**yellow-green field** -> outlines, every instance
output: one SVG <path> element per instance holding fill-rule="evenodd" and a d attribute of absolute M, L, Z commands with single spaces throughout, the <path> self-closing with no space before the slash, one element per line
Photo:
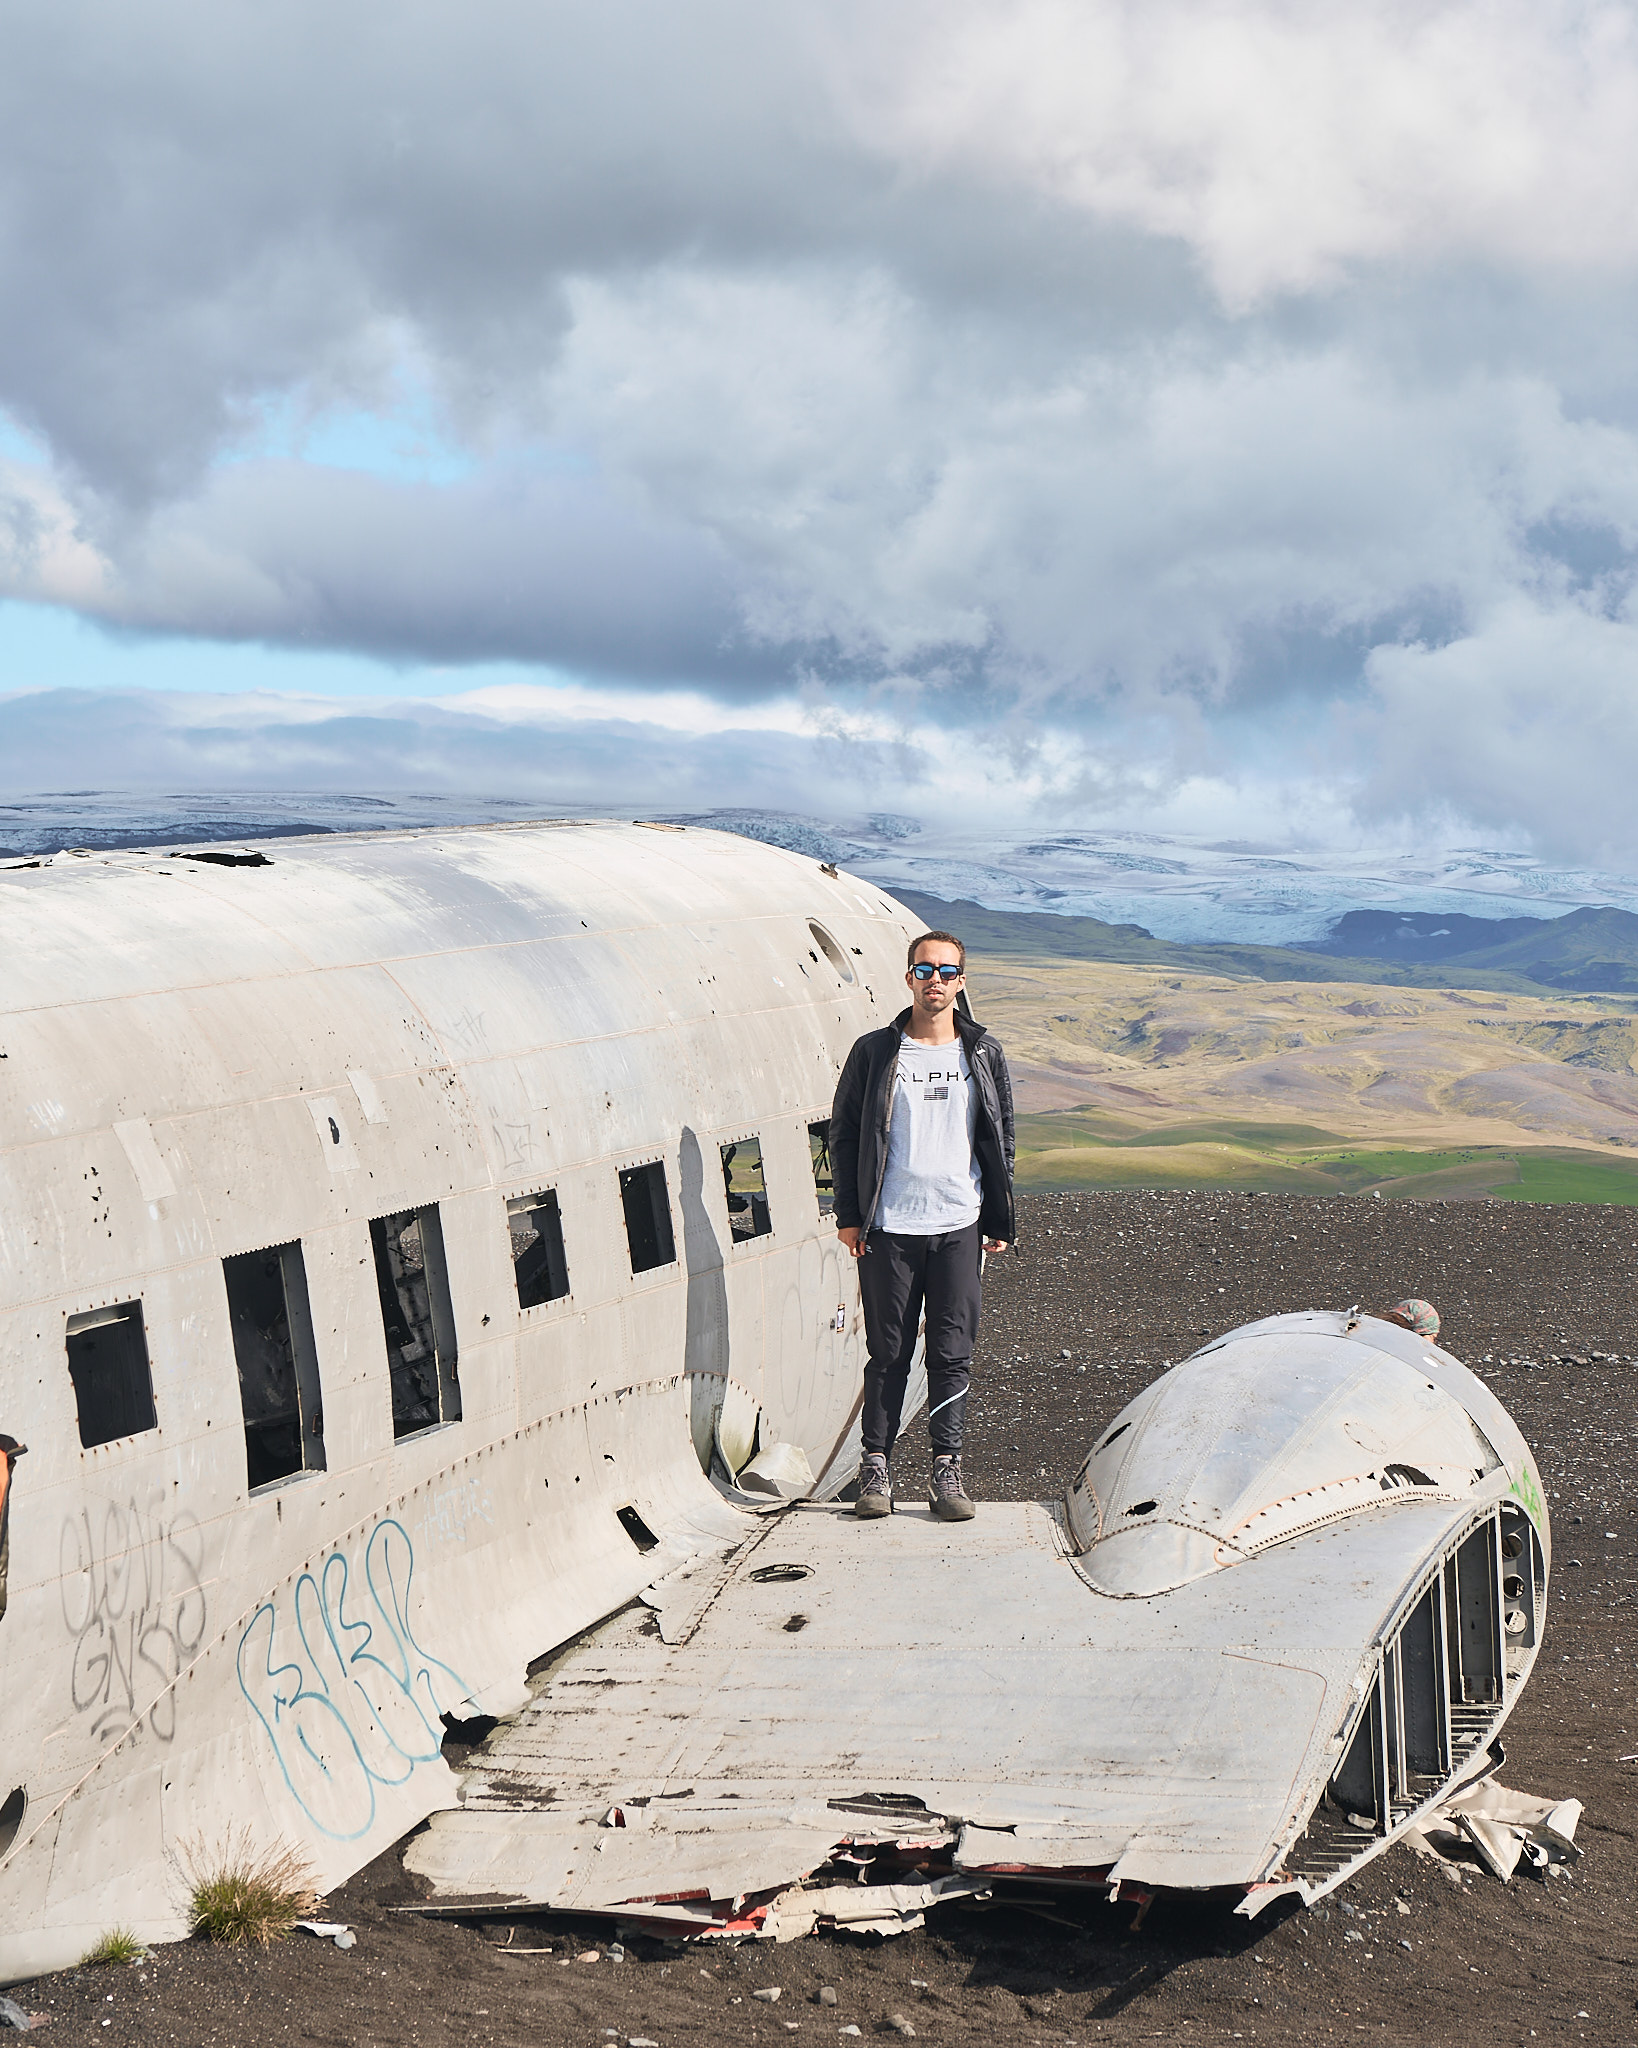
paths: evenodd
<path fill-rule="evenodd" d="M 1272 983 L 1057 957 L 972 957 L 979 1014 L 1007 1047 L 1021 1112 L 1019 1182 L 1025 1188 L 1209 1187 L 1394 1197 L 1638 1204 L 1638 1018 L 1631 1003 L 1605 996 L 1415 989 L 1367 984 Z"/>
<path fill-rule="evenodd" d="M 1450 1199 L 1498 1198 L 1539 1202 L 1638 1203 L 1638 1163 L 1567 1147 L 1422 1149 L 1378 1149 L 1305 1125 L 1195 1121 L 1135 1132 L 1121 1118 L 1098 1110 L 1065 1110 L 1018 1118 L 1018 1186 L 1035 1191 L 1149 1187 L 1178 1189 L 1213 1187 L 1322 1195 L 1379 1193 L 1383 1198 Z"/>

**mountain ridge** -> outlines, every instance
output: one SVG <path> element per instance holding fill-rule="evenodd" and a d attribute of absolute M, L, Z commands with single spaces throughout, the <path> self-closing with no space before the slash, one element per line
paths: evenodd
<path fill-rule="evenodd" d="M 902 888 L 892 892 L 930 925 L 955 929 L 974 950 L 1012 957 L 1040 954 L 1264 981 L 1353 982 L 1427 989 L 1482 988 L 1508 993 L 1638 994 L 1638 915 L 1612 907 L 1583 907 L 1556 918 L 1483 919 L 1457 913 L 1349 911 L 1337 918 L 1327 939 L 1285 947 L 1231 941 L 1193 942 L 1158 939 L 1143 926 L 1048 912 L 990 910 L 969 900 L 950 900 Z M 1434 947 L 1434 956 L 1403 957 L 1414 946 Z"/>

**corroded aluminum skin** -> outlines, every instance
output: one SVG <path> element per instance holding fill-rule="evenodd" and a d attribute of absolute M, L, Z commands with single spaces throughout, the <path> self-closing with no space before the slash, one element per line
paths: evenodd
<path fill-rule="evenodd" d="M 0 1427 L 29 1444 L 12 1492 L 9 1609 L 0 1621 L 0 1802 L 21 1787 L 27 1806 L 0 1863 L 0 1982 L 71 1963 L 115 1924 L 156 1940 L 185 1932 L 188 1844 L 296 1842 L 331 1886 L 454 1796 L 440 1715 L 505 1714 L 524 1699 L 526 1662 L 615 1609 L 700 1541 L 731 1541 L 747 1525 L 703 1477 L 691 1432 L 720 1400 L 805 1451 L 823 1489 L 845 1478 L 863 1361 L 855 1279 L 815 1201 L 805 1124 L 824 1115 L 851 1041 L 898 1010 L 910 915 L 869 885 L 784 851 L 697 830 L 559 824 L 266 843 L 267 867 L 227 868 L 163 853 L 73 857 L 0 875 Z M 222 1259 L 300 1239 L 321 1367 L 327 1468 L 250 1495 Z M 460 1345 L 462 1419 L 395 1443 L 368 1219 L 438 1202 Z M 64 1347 L 65 1317 L 142 1299 L 158 1428 L 82 1450 Z M 510 1260 L 506 1199 L 550 1186 L 560 1200 L 572 1294 L 521 1312 Z M 632 1276 L 617 1187 L 619 1168 L 664 1160 L 678 1255 L 672 1266 Z M 733 1244 L 716 1145 L 754 1133 L 763 1141 L 773 1235 Z M 627 1505 L 664 1541 L 645 1558 L 616 1516 Z M 812 919 L 835 939 L 841 970 L 809 933 Z"/>

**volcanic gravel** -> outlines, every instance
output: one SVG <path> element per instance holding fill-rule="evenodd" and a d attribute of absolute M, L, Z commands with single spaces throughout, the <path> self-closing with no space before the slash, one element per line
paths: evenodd
<path fill-rule="evenodd" d="M 1504 1731 L 1507 1784 L 1586 1803 L 1574 1874 L 1547 1883 L 1453 1874 L 1395 1847 L 1315 1910 L 1270 1909 L 1254 1924 L 1232 1917 L 1229 1899 L 1161 1898 L 1135 1931 L 1131 1905 L 1042 1900 L 1039 1910 L 940 1908 L 925 1929 L 883 1944 L 823 1934 L 786 1947 L 673 1948 L 632 1936 L 616 1959 L 608 1926 L 546 1917 L 460 1924 L 392 1913 L 416 1891 L 392 1852 L 332 1896 L 325 1911 L 358 1931 L 351 1952 L 305 1936 L 252 1955 L 190 1942 L 156 1952 L 145 1965 L 67 1972 L 10 1994 L 52 2020 L 51 2043 L 495 2044 L 500 2048 L 607 2048 L 608 2043 L 845 2043 L 858 2036 L 960 2043 L 1213 2042 L 1638 2043 L 1638 1631 L 1632 1602 L 1638 1373 L 1638 1209 L 1136 1193 L 1025 1197 L 1019 1246 L 991 1264 L 969 1427 L 968 1482 L 978 1500 L 1054 1494 L 1128 1398 L 1209 1336 L 1264 1314 L 1311 1307 L 1384 1307 L 1409 1294 L 1431 1299 L 1445 1318 L 1443 1341 L 1494 1386 L 1537 1453 L 1554 1523 L 1549 1625 L 1536 1672 Z M 897 1460 L 901 1487 L 919 1487 L 925 1440 L 914 1423 Z"/>

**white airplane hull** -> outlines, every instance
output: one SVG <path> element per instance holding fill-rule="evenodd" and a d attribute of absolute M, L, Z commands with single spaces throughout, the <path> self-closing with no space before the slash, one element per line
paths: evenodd
<path fill-rule="evenodd" d="M 851 1476 L 862 1359 L 856 1283 L 816 1196 L 807 1125 L 825 1117 L 847 1047 L 898 1009 L 910 916 L 870 887 L 801 857 L 720 834 L 560 825 L 269 844 L 258 867 L 134 853 L 0 871 L 0 1427 L 28 1445 L 11 1489 L 8 1601 L 0 1632 L 0 1982 L 73 1963 L 113 1925 L 158 1941 L 187 1931 L 189 1851 L 293 1842 L 332 1886 L 455 1795 L 441 1716 L 503 1715 L 523 1701 L 527 1663 L 630 1599 L 655 1573 L 645 1531 L 682 1545 L 743 1524 L 703 1474 L 694 1441 L 799 1445 L 822 1490 Z M 290 1243 L 302 1248 L 326 1462 L 253 1491 L 223 1261 Z M 461 1417 L 397 1436 L 370 1221 L 436 1204 L 447 1271 Z M 85 1445 L 64 1333 L 140 1302 L 152 1425 Z M 570 1292 L 521 1309 L 506 1201 L 556 1191 Z M 619 1173 L 661 1164 L 675 1256 L 634 1275 Z M 717 1146 L 759 1138 L 771 1232 L 737 1239 Z"/>

